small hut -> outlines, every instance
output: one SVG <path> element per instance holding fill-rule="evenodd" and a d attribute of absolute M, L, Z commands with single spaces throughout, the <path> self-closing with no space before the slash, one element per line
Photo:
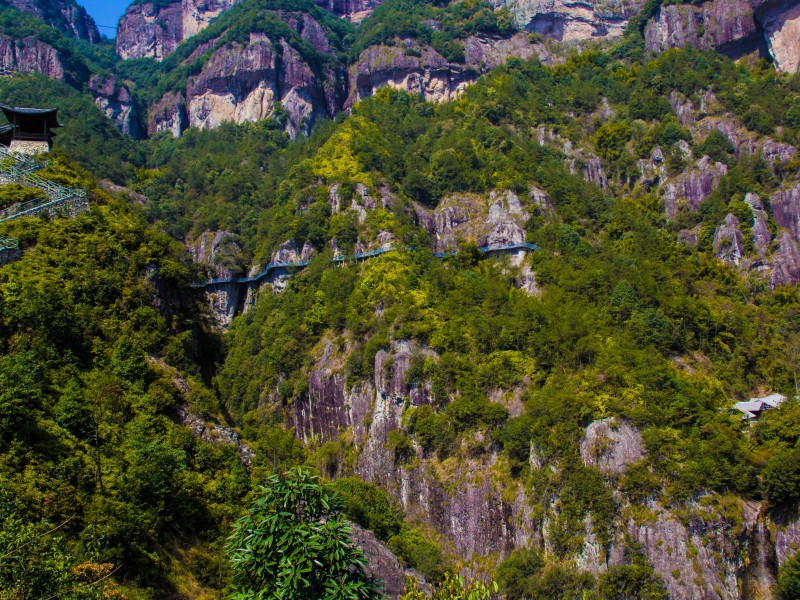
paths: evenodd
<path fill-rule="evenodd" d="M 28 154 L 36 154 L 47 152 L 52 148 L 53 138 L 55 134 L 53 130 L 61 126 L 57 118 L 57 108 L 45 109 L 14 107 L 0 105 L 1 109 L 9 124 L 0 129 L 0 144 L 8 146 L 16 152 Z"/>

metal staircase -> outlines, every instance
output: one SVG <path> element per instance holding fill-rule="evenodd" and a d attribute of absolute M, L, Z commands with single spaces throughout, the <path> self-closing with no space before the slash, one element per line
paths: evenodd
<path fill-rule="evenodd" d="M 25 216 L 34 216 L 45 213 L 50 217 L 61 215 L 73 217 L 85 212 L 88 208 L 88 200 L 86 190 L 79 188 L 69 188 L 41 177 L 34 172 L 47 166 L 50 161 L 41 161 L 29 156 L 13 152 L 6 147 L 0 146 L 0 183 L 8 184 L 15 183 L 43 191 L 46 196 L 26 202 L 13 205 L 0 211 L 0 223 Z"/>

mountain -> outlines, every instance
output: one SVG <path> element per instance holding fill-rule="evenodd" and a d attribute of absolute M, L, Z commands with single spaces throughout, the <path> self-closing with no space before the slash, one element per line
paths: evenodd
<path fill-rule="evenodd" d="M 0 220 L 0 537 L 8 548 L 0 572 L 0 594 L 46 596 L 98 587 L 125 597 L 214 598 L 233 590 L 227 542 L 235 522 L 262 496 L 265 477 L 302 465 L 319 473 L 356 525 L 351 538 L 368 553 L 368 572 L 385 580 L 387 598 L 402 596 L 405 576 L 440 583 L 448 572 L 495 579 L 507 598 L 756 598 L 790 594 L 800 579 L 800 465 L 796 376 L 800 344 L 800 90 L 792 64 L 792 4 L 728 3 L 500 6 L 468 1 L 444 5 L 411 0 L 334 7 L 358 25 L 309 0 L 245 0 L 235 5 L 136 4 L 127 15 L 143 37 L 122 46 L 153 55 L 121 58 L 107 40 L 91 44 L 12 6 L 0 9 L 8 50 L 22 72 L 0 78 L 2 102 L 18 106 L 57 106 L 62 121 L 49 162 L 5 158 L 0 210 L 36 199 L 45 182 L 86 189 L 90 209 L 78 216 Z M 734 408 L 738 400 L 783 397 L 777 407 L 747 414 Z"/>

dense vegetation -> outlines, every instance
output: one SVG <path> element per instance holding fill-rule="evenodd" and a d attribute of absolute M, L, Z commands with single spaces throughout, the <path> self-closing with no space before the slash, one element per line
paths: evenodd
<path fill-rule="evenodd" d="M 274 580 L 245 552 L 247 531 L 258 529 L 269 562 L 284 567 L 260 524 L 312 537 L 323 556 L 346 530 L 338 512 L 373 532 L 407 564 L 438 584 L 435 597 L 488 596 L 489 587 L 448 573 L 458 562 L 449 541 L 403 510 L 393 493 L 356 477 L 359 448 L 350 433 L 302 444 L 291 429 L 293 405 L 308 398 L 311 371 L 328 343 L 348 389 L 376 380 L 376 354 L 405 339 L 415 350 L 403 384 L 409 389 L 426 389 L 430 403 L 405 403 L 401 428 L 389 433 L 386 447 L 399 471 L 426 465 L 445 473 L 459 465 L 491 463 L 507 494 L 523 489 L 537 518 L 546 519 L 549 550 L 518 548 L 497 570 L 497 581 L 509 598 L 595 597 L 665 598 L 665 586 L 636 544 L 625 543 L 623 561 L 597 576 L 577 569 L 572 561 L 583 547 L 587 516 L 598 544 L 607 552 L 623 509 L 644 515 L 653 502 L 676 511 L 714 510 L 735 530 L 735 497 L 757 500 L 791 514 L 800 495 L 800 405 L 793 399 L 745 433 L 727 407 L 764 389 L 795 396 L 800 344 L 800 295 L 794 287 L 772 290 L 759 275 L 744 277 L 713 256 L 713 233 L 726 214 L 738 215 L 752 251 L 745 192 L 767 197 L 797 173 L 797 166 L 739 154 L 719 132 L 695 140 L 668 102 L 674 89 L 696 103 L 710 91 L 746 132 L 793 144 L 800 143 L 800 81 L 761 64 L 748 68 L 709 52 L 685 49 L 645 61 L 637 21 L 612 50 L 571 55 L 555 68 L 516 59 L 489 74 L 454 103 L 433 106 L 403 92 L 384 90 L 334 122 L 321 123 L 309 137 L 290 141 L 279 114 L 269 121 L 137 142 L 122 137 L 81 91 L 34 75 L 2 79 L 0 93 L 8 104 L 58 104 L 63 122 L 47 177 L 91 190 L 92 210 L 77 219 L 27 219 L 0 225 L 0 235 L 20 238 L 23 258 L 0 268 L 0 587 L 20 597 L 43 597 L 68 591 L 97 598 L 97 581 L 117 581 L 102 593 L 145 598 L 270 588 Z M 352 61 L 365 47 L 411 37 L 458 61 L 461 38 L 474 33 L 510 34 L 509 15 L 476 1 L 447 5 L 406 0 L 388 0 L 356 30 L 304 0 L 247 0 L 161 63 L 134 60 L 114 67 L 152 101 L 199 70 L 209 52 L 184 63 L 202 43 L 240 40 L 253 29 L 282 36 L 318 69 L 331 60 Z M 231 231 L 244 247 L 236 265 L 263 264 L 286 239 L 315 248 L 318 256 L 278 294 L 262 293 L 224 336 L 214 331 L 202 294 L 187 285 L 206 277 L 181 246 L 206 231 Z M 482 258 L 472 240 L 462 241 L 457 255 L 438 260 L 418 214 L 456 196 L 482 203 L 489 192 L 506 190 L 519 195 L 529 212 L 525 238 L 541 249 L 527 257 L 542 293 L 533 296 L 515 286 L 520 271 L 505 258 Z M 673 176 L 704 154 L 727 165 L 727 173 L 696 213 L 684 208 L 669 222 L 659 195 L 640 182 L 639 159 L 648 159 L 658 145 Z M 578 446 L 588 423 L 610 416 L 641 430 L 647 455 L 619 474 L 611 476 L 583 463 Z M 204 443 L 174 418 L 179 405 L 208 421 L 230 421 L 256 454 L 248 470 L 235 446 Z M 310 11 L 324 26 L 336 55 L 321 56 L 269 10 Z M 347 254 L 383 233 L 393 234 L 399 250 L 372 261 L 331 267 L 332 245 Z M 391 200 L 360 215 L 331 208 L 332 194 L 347 204 L 359 191 Z M 102 176 L 146 195 L 144 206 L 97 189 Z M 0 17 L 14 35 L 55 35 L 2 9 Z M 590 152 L 599 157 L 610 184 L 603 190 L 581 175 Z M 796 593 L 799 566 L 793 558 L 782 571 L 778 584 L 786 598 Z M 279 510 L 280 500 L 290 497 L 297 515 L 314 508 L 313 525 L 295 523 Z M 112 66 L 99 55 L 73 67 L 76 80 Z M 323 489 L 304 471 L 293 471 L 300 482 L 275 477 L 301 464 L 330 480 Z M 676 244 L 677 231 L 700 226 L 697 248 Z M 356 553 L 333 560 L 336 577 L 361 560 Z M 553 205 L 536 207 L 524 199 L 534 185 Z M 25 188 L 7 187 L 1 204 L 27 199 Z M 61 52 L 76 57 L 80 50 L 53 36 Z M 304 553 L 294 539 L 282 538 L 290 552 Z M 520 405 L 512 414 L 505 400 L 516 394 Z M 543 127 L 560 142 L 541 143 Z M 412 582 L 407 599 L 422 597 Z"/>

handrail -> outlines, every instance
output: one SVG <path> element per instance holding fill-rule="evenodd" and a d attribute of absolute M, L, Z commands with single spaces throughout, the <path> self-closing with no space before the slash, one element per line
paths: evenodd
<path fill-rule="evenodd" d="M 213 287 L 217 285 L 249 283 L 255 283 L 267 276 L 270 272 L 277 269 L 300 268 L 308 265 L 309 260 L 302 260 L 294 263 L 270 263 L 260 272 L 251 276 L 238 278 L 227 278 L 212 279 L 206 282 L 190 284 L 190 287 L 197 288 Z M 335 257 L 329 262 L 337 264 L 352 260 L 356 261 L 370 258 L 398 250 L 398 247 L 391 246 L 346 256 Z M 512 244 L 480 247 L 478 251 L 484 254 L 496 252 L 515 250 L 540 250 L 537 245 L 529 243 Z M 458 251 L 452 251 L 448 253 L 433 253 L 434 257 L 441 258 L 455 255 Z M 404 248 L 408 250 L 413 250 L 412 246 Z"/>
<path fill-rule="evenodd" d="M 19 242 L 18 238 L 6 237 L 0 237 L 0 251 L 7 250 L 14 250 L 19 248 Z"/>
<path fill-rule="evenodd" d="M 76 208 L 82 210 L 87 204 L 87 197 L 86 190 L 82 188 L 69 188 L 41 177 L 32 172 L 49 164 L 28 157 L 20 159 L 21 164 L 26 165 L 27 169 L 21 169 L 16 166 L 19 154 L 4 149 L 0 151 L 0 156 L 15 159 L 15 165 L 0 165 L 0 177 L 31 187 L 42 190 L 47 196 L 43 198 L 37 198 L 23 203 L 19 203 L 0 211 L 0 222 L 6 221 L 47 210 L 52 210 L 61 205 L 72 201 L 76 202 Z"/>

